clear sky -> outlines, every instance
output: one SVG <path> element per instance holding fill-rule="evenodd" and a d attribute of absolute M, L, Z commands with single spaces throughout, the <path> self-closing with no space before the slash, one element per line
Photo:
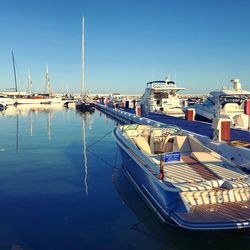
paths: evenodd
<path fill-rule="evenodd" d="M 80 92 L 81 74 L 81 28 L 82 16 L 85 16 L 85 76 L 86 88 L 93 93 L 109 93 L 113 92 L 130 93 L 143 93 L 147 82 L 153 80 L 162 80 L 167 76 L 176 81 L 178 86 L 187 88 L 186 93 L 206 93 L 223 85 L 228 86 L 230 78 L 240 78 L 243 88 L 250 90 L 250 1 L 245 0 L 79 0 L 8 0 L 0 2 L 0 89 L 14 87 L 14 82 L 11 55 L 11 51 L 14 51 L 17 67 L 18 90 L 26 90 L 28 70 L 31 71 L 34 91 L 44 90 L 44 81 L 45 65 L 49 64 L 49 74 L 53 90 L 57 92 L 68 91 L 73 93 Z"/>

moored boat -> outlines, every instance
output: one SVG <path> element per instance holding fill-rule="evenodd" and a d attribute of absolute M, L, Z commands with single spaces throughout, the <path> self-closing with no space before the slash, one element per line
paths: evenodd
<path fill-rule="evenodd" d="M 249 176 L 240 170 L 231 162 L 215 152 L 207 148 L 192 136 L 184 134 L 181 130 L 176 127 L 168 127 L 164 128 L 133 124 L 121 126 L 116 128 L 113 133 L 115 139 L 120 149 L 123 161 L 124 170 L 130 180 L 149 205 L 164 222 L 173 222 L 181 227 L 189 229 L 198 230 L 237 229 L 250 227 L 250 180 Z"/>
<path fill-rule="evenodd" d="M 250 98 L 250 91 L 244 90 L 241 88 L 241 84 L 239 79 L 234 79 L 230 81 L 234 86 L 231 88 L 225 88 L 225 87 L 220 90 L 211 91 L 207 99 L 202 103 L 196 103 L 189 107 L 195 109 L 197 119 L 201 120 L 210 121 L 210 122 L 215 118 L 226 118 L 231 120 L 232 127 L 243 129 L 247 129 L 249 124 L 248 123 L 248 115 L 244 114 L 244 102 Z"/>
<path fill-rule="evenodd" d="M 177 92 L 181 90 L 185 90 L 185 88 L 177 87 L 174 81 L 170 81 L 168 78 L 164 81 L 156 81 L 148 82 L 144 93 L 141 100 L 141 106 L 144 114 L 145 113 L 146 114 L 150 112 L 158 112 L 163 113 L 167 115 L 178 117 L 183 117 L 185 116 L 183 111 L 182 110 L 181 100 L 179 98 L 177 94 Z"/>
<path fill-rule="evenodd" d="M 0 111 L 5 110 L 7 107 L 6 103 L 0 103 Z"/>
<path fill-rule="evenodd" d="M 95 110 L 95 106 L 93 102 L 85 100 L 80 100 L 76 102 L 75 105 L 76 109 L 81 112 L 94 112 Z"/>
<path fill-rule="evenodd" d="M 82 69 L 81 90 L 81 99 L 76 102 L 75 105 L 76 109 L 81 112 L 92 112 L 95 110 L 95 106 L 93 101 L 90 99 L 85 91 L 84 73 L 84 16 L 82 19 Z"/>

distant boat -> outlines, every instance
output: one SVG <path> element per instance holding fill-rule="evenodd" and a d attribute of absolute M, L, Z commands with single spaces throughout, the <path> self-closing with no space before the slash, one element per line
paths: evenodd
<path fill-rule="evenodd" d="M 5 103 L 0 103 L 0 111 L 5 110 L 7 106 Z"/>
<path fill-rule="evenodd" d="M 81 100 L 77 101 L 75 105 L 76 105 L 76 109 L 81 112 L 94 112 L 95 110 L 95 108 L 94 103 L 88 102 L 84 100 L 82 100 L 84 101 Z"/>
<path fill-rule="evenodd" d="M 232 126 L 236 128 L 247 129 L 248 127 L 248 115 L 244 115 L 244 102 L 248 99 L 250 99 L 250 91 L 245 90 L 241 89 L 241 84 L 239 79 L 233 79 L 231 81 L 234 87 L 230 88 L 223 88 L 220 90 L 211 91 L 207 99 L 202 103 L 196 103 L 189 107 L 195 109 L 197 119 L 204 120 L 211 122 L 213 118 L 227 118 L 231 120 Z"/>
<path fill-rule="evenodd" d="M 45 78 L 46 88 L 48 89 L 48 93 L 32 93 L 31 88 L 32 90 L 32 81 L 30 73 L 30 71 L 28 75 L 28 92 L 22 92 L 18 91 L 17 85 L 16 68 L 15 63 L 14 52 L 12 51 L 13 70 L 15 83 L 15 88 L 9 89 L 9 91 L 6 91 L 0 92 L 0 103 L 3 103 L 7 105 L 11 105 L 32 104 L 63 104 L 69 100 L 62 100 L 62 98 L 55 95 L 54 95 L 52 91 L 48 73 L 48 64 L 46 67 Z"/>
<path fill-rule="evenodd" d="M 192 136 L 184 134 L 179 128 L 170 126 L 163 128 L 144 125 L 133 124 L 118 127 L 114 130 L 113 135 L 120 149 L 123 162 L 123 169 L 131 182 L 147 203 L 164 223 L 173 223 L 187 229 L 200 230 L 214 230 L 250 228 L 250 177 L 235 166 L 232 162 L 206 147 L 200 142 Z"/>
<path fill-rule="evenodd" d="M 75 106 L 78 111 L 85 112 L 94 112 L 95 108 L 95 106 L 93 102 L 89 97 L 85 91 L 84 74 L 84 16 L 82 19 L 82 73 L 81 90 L 81 99 L 76 102 Z"/>
<path fill-rule="evenodd" d="M 28 75 L 28 85 L 29 93 L 24 94 L 17 96 L 16 103 L 17 105 L 26 104 L 63 104 L 67 101 L 61 99 L 63 98 L 55 96 L 52 91 L 50 82 L 49 78 L 48 65 L 46 65 L 45 78 L 45 82 L 47 90 L 44 91 L 48 93 L 42 93 L 33 94 L 31 93 L 32 81 L 30 73 Z"/>
<path fill-rule="evenodd" d="M 183 111 L 182 110 L 181 100 L 178 98 L 177 91 L 184 90 L 186 89 L 184 88 L 177 87 L 174 81 L 170 81 L 168 78 L 164 81 L 156 81 L 148 82 L 147 85 L 146 89 L 142 97 L 141 102 L 142 111 L 147 114 L 147 113 L 152 112 L 158 112 L 177 117 L 183 117 L 185 116 Z"/>

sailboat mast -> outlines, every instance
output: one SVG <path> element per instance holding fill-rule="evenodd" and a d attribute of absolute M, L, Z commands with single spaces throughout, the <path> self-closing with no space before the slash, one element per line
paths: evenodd
<path fill-rule="evenodd" d="M 15 86 L 15 90 L 17 93 L 17 85 L 16 72 L 15 63 L 14 54 L 12 50 L 12 56 L 13 68 L 14 74 Z"/>
<path fill-rule="evenodd" d="M 28 91 L 31 95 L 32 91 L 32 81 L 30 71 L 28 71 Z"/>
<path fill-rule="evenodd" d="M 84 90 L 85 92 L 84 87 L 85 89 L 84 83 L 85 85 L 84 80 L 84 16 L 82 19 L 82 69 L 81 84 L 81 97 L 82 97 Z"/>

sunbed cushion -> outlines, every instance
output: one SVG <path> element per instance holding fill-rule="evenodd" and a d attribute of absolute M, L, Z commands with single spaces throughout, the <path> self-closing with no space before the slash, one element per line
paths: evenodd
<path fill-rule="evenodd" d="M 149 154 L 151 154 L 151 150 L 148 142 L 143 136 L 139 136 L 132 138 L 132 139 L 137 146 L 146 153 Z"/>
<path fill-rule="evenodd" d="M 205 152 L 192 152 L 191 155 L 192 157 L 200 162 L 216 175 L 218 176 L 216 177 L 226 180 L 231 180 L 239 178 L 244 178 L 244 175 L 236 171 L 229 169 L 225 166 L 224 167 L 224 162 L 219 158 L 217 158 L 210 154 Z"/>
<path fill-rule="evenodd" d="M 173 147 L 173 151 L 190 152 L 191 150 L 188 138 L 187 136 L 177 136 L 174 138 Z"/>

